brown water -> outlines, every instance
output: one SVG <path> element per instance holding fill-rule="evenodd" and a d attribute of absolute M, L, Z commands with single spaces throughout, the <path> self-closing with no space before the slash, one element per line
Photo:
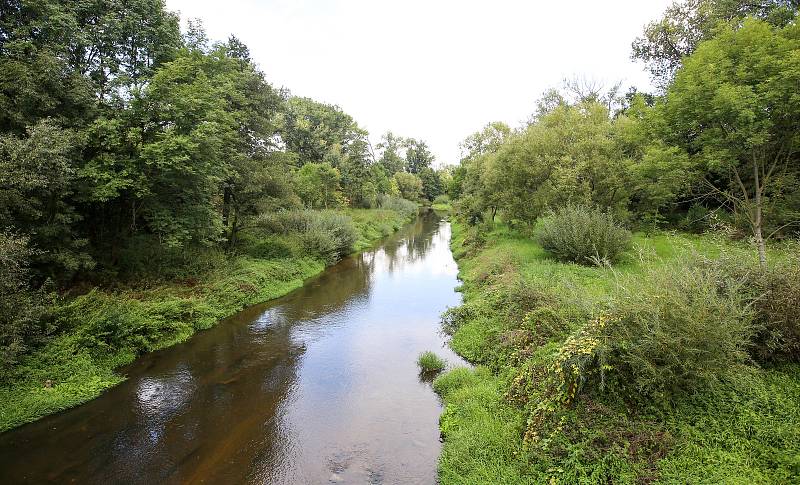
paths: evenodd
<path fill-rule="evenodd" d="M 145 356 L 125 370 L 128 380 L 89 403 L 0 435 L 0 483 L 253 483 L 286 484 L 365 483 L 384 484 L 435 483 L 436 463 L 440 447 L 437 422 L 442 407 L 427 381 L 419 376 L 415 361 L 420 351 L 435 350 L 454 364 L 461 360 L 444 347 L 437 318 L 449 306 L 458 305 L 456 267 L 449 249 L 450 226 L 430 212 L 374 250 L 348 258 L 286 297 L 247 309 L 185 343 Z"/>

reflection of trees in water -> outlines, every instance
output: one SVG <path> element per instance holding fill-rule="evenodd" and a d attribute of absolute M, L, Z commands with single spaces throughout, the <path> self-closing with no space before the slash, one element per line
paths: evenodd
<path fill-rule="evenodd" d="M 386 268 L 389 273 L 395 273 L 398 265 L 402 266 L 416 263 L 427 254 L 433 243 L 433 237 L 437 232 L 441 218 L 431 211 L 423 214 L 416 221 L 405 228 L 383 246 L 383 251 L 386 256 Z"/>
<path fill-rule="evenodd" d="M 419 261 L 432 249 L 440 218 L 426 213 L 386 242 L 381 249 L 346 259 L 286 298 L 247 309 L 226 322 L 195 336 L 191 341 L 164 352 L 143 357 L 129 372 L 130 380 L 88 403 L 0 436 L 0 481 L 14 483 L 26 480 L 35 482 L 100 481 L 137 483 L 146 482 L 180 482 L 205 480 L 232 483 L 246 481 L 250 463 L 266 463 L 262 470 L 270 469 L 270 461 L 291 459 L 291 440 L 280 423 L 281 408 L 297 379 L 298 364 L 306 346 L 295 340 L 298 329 L 325 322 L 324 316 L 340 312 L 368 297 L 373 279 L 377 271 L 392 271 Z"/>

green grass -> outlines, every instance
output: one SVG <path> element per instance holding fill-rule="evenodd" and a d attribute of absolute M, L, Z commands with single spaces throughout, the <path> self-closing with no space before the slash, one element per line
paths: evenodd
<path fill-rule="evenodd" d="M 452 211 L 452 205 L 449 203 L 435 203 L 431 205 L 431 209 L 438 211 L 444 212 L 448 212 Z"/>
<path fill-rule="evenodd" d="M 744 242 L 734 242 L 705 235 L 662 233 L 652 235 L 634 234 L 633 247 L 613 268 L 558 263 L 530 238 L 499 223 L 478 241 L 460 223 L 454 223 L 451 245 L 459 265 L 464 303 L 450 343 L 455 351 L 476 365 L 475 371 L 460 367 L 438 376 L 433 385 L 446 404 L 439 424 L 444 440 L 438 475 L 442 484 L 515 483 L 791 483 L 800 482 L 800 366 L 793 363 L 770 369 L 748 366 L 710 388 L 685 396 L 668 406 L 663 403 L 642 403 L 632 408 L 630 402 L 590 392 L 570 406 L 545 409 L 546 420 L 540 424 L 529 422 L 536 407 L 552 405 L 534 378 L 527 389 L 524 403 L 515 393 L 526 362 L 550 362 L 564 341 L 558 337 L 542 343 L 532 355 L 519 356 L 520 348 L 513 344 L 515 315 L 502 312 L 519 281 L 546 290 L 576 315 L 589 315 L 612 299 L 618 281 L 629 275 L 643 275 L 652 269 L 697 256 L 712 258 L 724 253 L 755 262 L 755 251 Z M 542 439 L 531 441 L 522 439 L 530 428 L 541 431 Z M 785 257 L 785 248 L 771 248 L 770 259 Z M 569 326 L 580 325 L 572 318 Z"/>
<path fill-rule="evenodd" d="M 197 331 L 210 328 L 220 320 L 248 306 L 282 296 L 303 285 L 304 281 L 324 270 L 325 262 L 296 253 L 298 245 L 289 237 L 272 241 L 264 258 L 242 255 L 195 279 L 158 283 L 145 283 L 113 290 L 95 289 L 85 294 L 62 301 L 55 310 L 62 332 L 41 348 L 24 358 L 0 389 L 0 432 L 90 400 L 125 379 L 114 370 L 131 362 L 140 354 L 164 348 L 186 340 Z M 354 249 L 362 250 L 410 221 L 392 210 L 348 210 L 360 235 Z M 276 256 L 274 248 L 277 243 L 290 249 Z M 51 387 L 44 386 L 47 381 L 52 383 Z"/>
<path fill-rule="evenodd" d="M 403 226 L 409 222 L 409 220 L 397 212 L 391 210 L 377 209 L 347 209 L 345 212 L 352 218 L 358 233 L 359 237 L 355 245 L 355 250 L 360 251 L 371 247 L 380 239 L 396 232 Z"/>
<path fill-rule="evenodd" d="M 446 362 L 432 351 L 425 351 L 419 355 L 417 362 L 423 373 L 433 373 L 442 371 L 446 366 Z"/>

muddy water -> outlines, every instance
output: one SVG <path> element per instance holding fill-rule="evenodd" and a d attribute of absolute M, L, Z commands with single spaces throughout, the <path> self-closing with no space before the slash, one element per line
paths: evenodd
<path fill-rule="evenodd" d="M 439 449 L 437 423 L 441 407 L 428 382 L 419 376 L 415 360 L 420 351 L 434 349 L 453 363 L 459 360 L 445 348 L 438 332 L 438 315 L 458 303 L 456 266 L 448 249 L 450 226 L 431 212 L 372 251 L 348 258 L 286 297 L 248 309 L 181 345 L 145 356 L 124 370 L 130 379 L 87 404 L 0 435 L 0 483 L 266 483 L 270 484 L 365 483 L 385 484 L 434 483 Z"/>

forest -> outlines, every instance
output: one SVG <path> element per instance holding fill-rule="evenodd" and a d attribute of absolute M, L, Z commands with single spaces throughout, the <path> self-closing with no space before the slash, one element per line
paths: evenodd
<path fill-rule="evenodd" d="M 433 169 L 434 156 L 424 141 L 386 133 L 373 149 L 366 131 L 342 109 L 274 87 L 251 58 L 248 47 L 234 36 L 223 42 L 209 40 L 200 21 L 190 21 L 182 34 L 178 16 L 167 10 L 163 0 L 64 2 L 53 0 L 13 0 L 0 4 L 0 258 L 3 274 L 0 293 L 0 430 L 89 399 L 121 378 L 112 370 L 140 353 L 169 345 L 250 304 L 279 296 L 342 257 L 397 229 L 416 213 L 418 203 L 437 199 L 449 179 L 448 171 Z"/>
<path fill-rule="evenodd" d="M 442 316 L 452 349 L 477 366 L 474 370 L 458 368 L 438 377 L 433 385 L 447 403 L 439 424 L 445 440 L 439 470 L 441 483 L 794 483 L 799 479 L 800 407 L 800 151 L 800 31 L 797 1 L 688 0 L 675 2 L 633 41 L 631 57 L 645 66 L 658 89 L 650 94 L 579 77 L 543 94 L 530 120 L 518 129 L 495 121 L 463 140 L 462 158 L 447 189 L 455 208 L 452 248 L 459 263 L 465 303 Z"/>

